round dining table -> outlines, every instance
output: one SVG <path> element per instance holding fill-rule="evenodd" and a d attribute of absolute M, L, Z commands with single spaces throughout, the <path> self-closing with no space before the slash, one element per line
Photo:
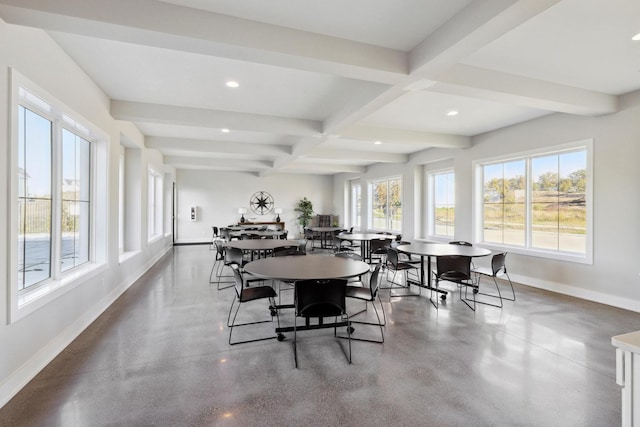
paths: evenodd
<path fill-rule="evenodd" d="M 265 258 L 247 263 L 244 267 L 245 272 L 262 279 L 270 279 L 288 282 L 303 280 L 346 279 L 363 275 L 370 271 L 369 265 L 362 261 L 332 256 L 318 255 L 289 256 Z M 318 325 L 309 325 L 308 318 L 305 326 L 298 326 L 296 330 L 315 329 L 323 327 L 342 326 L 343 323 L 323 324 L 321 318 Z M 283 332 L 289 332 L 295 329 L 290 326 L 277 326 L 276 332 L 280 341 L 284 339 Z M 294 304 L 284 304 L 275 306 L 276 309 L 294 308 Z"/>
<path fill-rule="evenodd" d="M 363 259 L 371 261 L 371 240 L 384 239 L 392 240 L 397 239 L 395 235 L 388 234 L 370 233 L 342 233 L 337 236 L 342 240 L 355 241 L 359 241 L 361 245 L 361 255 Z"/>
<path fill-rule="evenodd" d="M 479 257 L 487 256 L 491 254 L 490 250 L 483 248 L 471 246 L 458 245 L 445 243 L 423 242 L 409 243 L 411 244 L 399 245 L 397 248 L 398 252 L 420 256 L 420 278 L 421 282 L 413 284 L 429 289 L 444 293 L 447 292 L 438 289 L 432 288 L 431 265 L 431 257 L 448 256 L 452 256 L 456 255 L 460 256 Z M 425 285 L 425 257 L 427 258 L 426 267 L 427 281 Z"/>
<path fill-rule="evenodd" d="M 252 261 L 254 253 L 258 253 L 258 258 L 262 255 L 266 255 L 268 252 L 280 247 L 286 247 L 290 246 L 294 247 L 299 245 L 299 241 L 293 240 L 267 239 L 248 239 L 246 240 L 234 240 L 224 243 L 224 247 L 231 247 L 243 250 L 244 251 L 251 251 Z"/>
<path fill-rule="evenodd" d="M 245 272 L 260 278 L 285 281 L 308 280 L 318 280 L 336 278 L 350 278 L 360 276 L 369 272 L 370 268 L 368 264 L 364 262 L 351 259 L 331 256 L 319 255 L 307 255 L 305 256 L 288 256 L 268 258 L 261 259 L 247 263 L 244 267 Z"/>
<path fill-rule="evenodd" d="M 283 231 L 267 230 L 237 230 L 235 231 L 231 231 L 230 234 L 231 237 L 237 237 L 242 238 L 243 236 L 250 235 L 267 238 L 278 238 L 284 233 Z"/>

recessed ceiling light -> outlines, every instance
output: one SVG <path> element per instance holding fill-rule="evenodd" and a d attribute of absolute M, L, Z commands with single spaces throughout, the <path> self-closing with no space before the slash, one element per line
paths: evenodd
<path fill-rule="evenodd" d="M 376 145 L 380 145 L 383 143 L 380 141 L 375 141 L 374 144 Z"/>
<path fill-rule="evenodd" d="M 227 81 L 226 84 L 227 87 L 231 88 L 235 88 L 239 87 L 239 83 L 235 81 Z"/>
<path fill-rule="evenodd" d="M 227 128 L 223 128 L 222 127 L 221 132 L 225 133 L 229 133 L 231 131 Z"/>
<path fill-rule="evenodd" d="M 632 38 L 633 41 L 640 41 L 640 33 L 639 33 L 634 36 Z"/>
<path fill-rule="evenodd" d="M 456 110 L 451 110 L 446 113 L 448 117 L 449 116 L 455 116 L 459 114 L 460 113 Z"/>

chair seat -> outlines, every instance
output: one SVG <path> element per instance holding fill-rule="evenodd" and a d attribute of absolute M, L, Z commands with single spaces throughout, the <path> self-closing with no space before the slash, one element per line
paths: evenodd
<path fill-rule="evenodd" d="M 353 298 L 363 300 L 367 300 L 367 301 L 371 300 L 371 291 L 369 287 L 364 287 L 352 286 L 348 285 L 346 289 L 346 297 Z"/>
<path fill-rule="evenodd" d="M 240 302 L 246 302 L 255 300 L 263 298 L 272 298 L 276 296 L 276 291 L 272 287 L 268 286 L 260 286 L 256 287 L 248 287 L 244 288 Z"/>
<path fill-rule="evenodd" d="M 394 269 L 399 270 L 411 269 L 415 269 L 417 267 L 413 264 L 412 264 L 405 262 L 398 262 Z"/>
<path fill-rule="evenodd" d="M 321 303 L 317 303 L 313 304 L 310 304 L 303 308 L 299 312 L 299 316 L 304 317 L 328 317 L 341 316 L 345 313 L 342 308 L 333 304 Z"/>
<path fill-rule="evenodd" d="M 493 272 L 491 268 L 489 267 L 478 267 L 471 270 L 475 273 L 476 273 L 488 276 L 493 276 Z M 500 271 L 496 273 L 496 276 L 504 276 L 504 271 Z"/>
<path fill-rule="evenodd" d="M 446 272 L 440 275 L 440 280 L 451 281 L 459 281 L 470 280 L 469 276 L 461 272 L 453 271 L 449 271 L 451 272 Z"/>

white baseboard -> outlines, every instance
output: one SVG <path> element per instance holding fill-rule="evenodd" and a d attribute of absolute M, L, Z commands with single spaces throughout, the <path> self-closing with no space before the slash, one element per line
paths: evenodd
<path fill-rule="evenodd" d="M 0 385 L 0 409 L 7 403 L 43 369 L 56 357 L 133 284 L 168 252 L 172 249 L 170 246 L 143 265 L 137 273 L 125 279 L 107 295 L 95 304 L 93 308 L 78 318 L 15 371 Z"/>
<path fill-rule="evenodd" d="M 605 293 L 585 289 L 574 286 L 529 277 L 520 275 L 516 275 L 510 274 L 512 281 L 523 285 L 546 290 L 561 294 L 578 298 L 632 311 L 636 312 L 640 312 L 640 301 L 616 296 Z"/>

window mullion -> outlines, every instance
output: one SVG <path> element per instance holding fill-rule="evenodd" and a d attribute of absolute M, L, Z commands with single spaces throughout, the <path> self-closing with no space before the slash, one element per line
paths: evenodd
<path fill-rule="evenodd" d="M 532 169 L 532 159 L 527 157 L 525 164 L 525 183 L 526 187 L 525 198 L 525 238 L 524 247 L 530 249 L 532 246 L 532 235 L 533 223 L 532 219 L 533 215 L 533 206 L 532 202 L 533 196 Z"/>
<path fill-rule="evenodd" d="M 62 127 L 58 121 L 53 121 L 53 128 L 52 165 L 52 198 L 51 221 L 51 275 L 54 280 L 61 278 L 61 252 L 62 236 L 61 226 L 62 216 L 61 217 L 62 204 Z"/>

